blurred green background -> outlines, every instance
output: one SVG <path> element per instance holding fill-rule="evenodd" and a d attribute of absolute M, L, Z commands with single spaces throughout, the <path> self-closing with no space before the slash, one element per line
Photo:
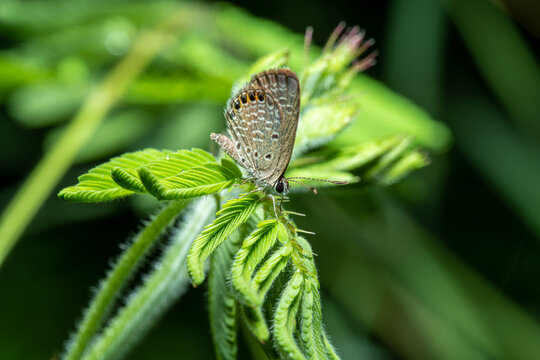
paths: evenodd
<path fill-rule="evenodd" d="M 114 86 L 126 78 L 109 76 L 118 62 L 138 43 L 140 31 L 161 24 L 172 14 L 186 19 L 160 49 L 146 51 L 158 53 L 127 87 L 96 130 L 88 129 L 88 140 L 47 198 L 0 269 L 0 359 L 44 359 L 57 355 L 91 297 L 92 288 L 102 278 L 125 241 L 136 232 L 141 221 L 156 204 L 145 198 L 98 205 L 68 204 L 55 197 L 59 189 L 75 183 L 77 176 L 112 156 L 146 147 L 177 149 L 199 147 L 212 150 L 208 134 L 225 128 L 222 109 L 233 84 L 259 56 L 288 47 L 291 51 L 291 64 L 301 64 L 303 33 L 308 25 L 314 27 L 314 44 L 321 46 L 340 20 L 364 28 L 380 52 L 377 65 L 367 73 L 450 127 L 454 139 L 421 138 L 422 127 L 411 131 L 431 156 L 433 164 L 389 188 L 354 186 L 291 198 L 290 209 L 308 214 L 298 221 L 300 227 L 318 233 L 311 238 L 322 282 L 323 310 L 327 329 L 343 359 L 540 359 L 540 186 L 540 71 L 539 67 L 540 7 L 536 1 L 433 0 L 351 1 L 196 2 L 146 1 L 25 1 L 3 0 L 0 4 L 0 204 L 2 212 L 46 151 L 59 141 L 63 129 L 104 79 L 109 79 Z M 209 333 L 204 286 L 189 291 L 130 353 L 129 359 L 208 359 L 214 357 Z M 378 125 L 380 134 L 408 126 L 408 124 Z M 241 358 L 252 358 L 248 345 L 242 340 Z M 362 124 L 362 111 L 355 121 Z"/>

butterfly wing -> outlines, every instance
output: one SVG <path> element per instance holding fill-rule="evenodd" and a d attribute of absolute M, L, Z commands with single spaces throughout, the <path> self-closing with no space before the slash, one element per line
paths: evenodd
<path fill-rule="evenodd" d="M 300 108 L 300 90 L 298 77 L 293 71 L 286 69 L 273 69 L 254 75 L 251 80 L 249 86 L 255 88 L 260 88 L 264 90 L 273 103 L 267 102 L 267 108 L 271 109 L 273 113 L 270 117 L 272 121 L 271 130 L 266 122 L 264 128 L 259 129 L 262 133 L 263 144 L 268 144 L 268 147 L 263 149 L 264 156 L 258 159 L 258 165 L 264 167 L 263 163 L 269 160 L 272 165 L 268 170 L 260 174 L 261 179 L 269 185 L 273 186 L 276 182 L 285 172 L 291 157 L 295 140 Z M 266 156 L 269 152 L 273 156 L 270 160 Z M 279 115 L 279 120 L 275 117 Z"/>
<path fill-rule="evenodd" d="M 286 169 L 290 160 L 295 139 L 298 120 L 300 101 L 299 81 L 295 73 L 286 69 L 276 69 L 263 72 L 253 76 L 249 84 L 240 89 L 229 101 L 225 111 L 230 139 L 222 135 L 213 135 L 213 139 L 217 141 L 221 148 L 241 165 L 246 168 L 257 184 L 268 186 L 273 186 Z"/>

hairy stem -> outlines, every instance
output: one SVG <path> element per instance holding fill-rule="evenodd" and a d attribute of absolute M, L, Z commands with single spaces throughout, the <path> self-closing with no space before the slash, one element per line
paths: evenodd
<path fill-rule="evenodd" d="M 97 331 L 105 316 L 122 286 L 137 267 L 140 261 L 144 256 L 148 249 L 186 206 L 186 202 L 173 202 L 162 210 L 144 229 L 134 240 L 132 245 L 124 252 L 106 278 L 101 284 L 99 291 L 90 306 L 86 312 L 78 330 L 69 342 L 67 347 L 67 351 L 64 357 L 66 359 L 80 359 L 81 355 Z"/>
<path fill-rule="evenodd" d="M 175 301 L 182 295 L 189 285 L 189 279 L 185 264 L 185 259 L 194 239 L 212 219 L 215 213 L 214 201 L 207 197 L 195 201 L 188 211 L 171 244 L 166 248 L 162 257 L 155 265 L 153 270 L 145 279 L 144 283 L 131 294 L 127 303 L 110 322 L 93 344 L 84 354 L 83 359 L 87 360 L 92 359 L 101 360 L 119 358 L 126 354 L 133 344 L 137 342 L 171 305 Z"/>

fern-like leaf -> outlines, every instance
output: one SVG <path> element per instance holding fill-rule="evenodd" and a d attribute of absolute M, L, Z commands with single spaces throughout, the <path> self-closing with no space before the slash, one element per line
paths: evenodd
<path fill-rule="evenodd" d="M 275 312 L 274 321 L 274 336 L 279 350 L 284 358 L 298 360 L 304 360 L 305 358 L 295 339 L 294 333 L 296 326 L 296 316 L 304 282 L 304 277 L 301 271 L 297 270 L 289 281 L 280 298 Z"/>
<path fill-rule="evenodd" d="M 203 282 L 205 277 L 204 270 L 204 262 L 221 243 L 226 239 L 241 225 L 246 222 L 255 211 L 260 201 L 260 196 L 256 194 L 252 194 L 242 198 L 229 200 L 216 215 L 218 216 L 212 224 L 208 225 L 200 235 L 195 240 L 187 258 L 187 266 L 194 285 L 197 285 Z"/>
<path fill-rule="evenodd" d="M 242 310 L 243 318 L 248 327 L 252 333 L 259 341 L 263 342 L 267 341 L 270 337 L 270 331 L 266 322 L 264 316 L 262 308 L 258 307 L 251 307 L 246 305 L 242 305 Z"/>
<path fill-rule="evenodd" d="M 279 227 L 284 228 L 284 225 L 276 219 L 266 220 L 259 223 L 257 229 L 253 231 L 249 237 L 244 241 L 241 248 L 236 255 L 232 268 L 232 282 L 234 287 L 242 296 L 244 301 L 251 306 L 262 306 L 262 301 L 257 292 L 257 288 L 253 287 L 251 281 L 252 275 L 259 264 L 264 258 L 277 240 L 278 232 Z"/>
<path fill-rule="evenodd" d="M 141 167 L 138 171 L 142 183 L 149 193 L 161 200 L 173 200 L 182 199 L 211 194 L 218 192 L 231 186 L 241 178 L 242 174 L 236 165 L 229 160 L 223 159 L 221 164 L 217 164 L 211 155 L 202 150 L 195 149 L 191 152 L 185 151 L 180 151 L 145 167 Z"/>
<path fill-rule="evenodd" d="M 145 149 L 145 150 L 124 154 L 94 168 L 87 173 L 78 177 L 78 184 L 62 189 L 58 195 L 61 198 L 68 201 L 90 203 L 105 202 L 128 196 L 133 194 L 137 191 L 144 192 L 144 188 L 139 188 L 132 186 L 123 187 L 116 182 L 111 175 L 112 170 L 116 168 L 120 168 L 128 171 L 161 158 L 166 157 L 170 152 L 165 150 L 161 151 L 154 149 Z"/>
<path fill-rule="evenodd" d="M 312 284 L 311 286 L 313 297 L 313 330 L 316 336 L 317 352 L 321 354 L 325 354 L 325 358 L 331 360 L 340 360 L 340 358 L 332 344 L 331 344 L 325 331 L 323 327 L 322 308 L 320 294 L 317 287 Z M 322 344 L 319 343 L 320 337 L 318 336 L 322 336 Z"/>
<path fill-rule="evenodd" d="M 359 145 L 345 147 L 334 153 L 324 152 L 307 157 L 297 159 L 291 166 L 291 170 L 287 172 L 287 177 L 304 177 L 326 179 L 351 182 L 355 182 L 361 180 L 367 182 L 373 182 L 383 185 L 389 185 L 398 181 L 412 171 L 426 166 L 430 163 L 427 155 L 415 149 L 411 149 L 412 137 L 398 135 L 375 141 L 367 142 Z M 306 181 L 307 186 L 332 186 L 331 182 L 318 184 L 316 182 Z M 356 177 L 353 172 L 360 175 Z M 295 189 L 301 189 L 297 185 Z"/>
<path fill-rule="evenodd" d="M 300 336 L 302 343 L 303 349 L 305 354 L 308 359 L 318 359 L 319 357 L 316 350 L 317 335 L 313 326 L 313 293 L 310 287 L 308 287 L 303 291 L 301 303 L 300 324 Z"/>
<path fill-rule="evenodd" d="M 274 281 L 285 268 L 290 260 L 292 253 L 292 247 L 289 243 L 283 245 L 277 250 L 262 264 L 253 277 L 251 287 L 256 289 L 260 299 L 263 300 Z"/>

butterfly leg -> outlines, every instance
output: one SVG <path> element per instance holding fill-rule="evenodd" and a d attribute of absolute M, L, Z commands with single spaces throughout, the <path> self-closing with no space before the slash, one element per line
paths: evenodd
<path fill-rule="evenodd" d="M 276 201 L 274 196 L 270 194 L 267 195 L 272 199 L 274 211 L 275 213 L 276 219 L 279 219 L 279 217 L 277 213 Z"/>
<path fill-rule="evenodd" d="M 242 162 L 234 144 L 234 142 L 228 137 L 222 134 L 211 133 L 210 138 L 216 142 L 220 148 L 239 164 L 242 165 Z"/>

